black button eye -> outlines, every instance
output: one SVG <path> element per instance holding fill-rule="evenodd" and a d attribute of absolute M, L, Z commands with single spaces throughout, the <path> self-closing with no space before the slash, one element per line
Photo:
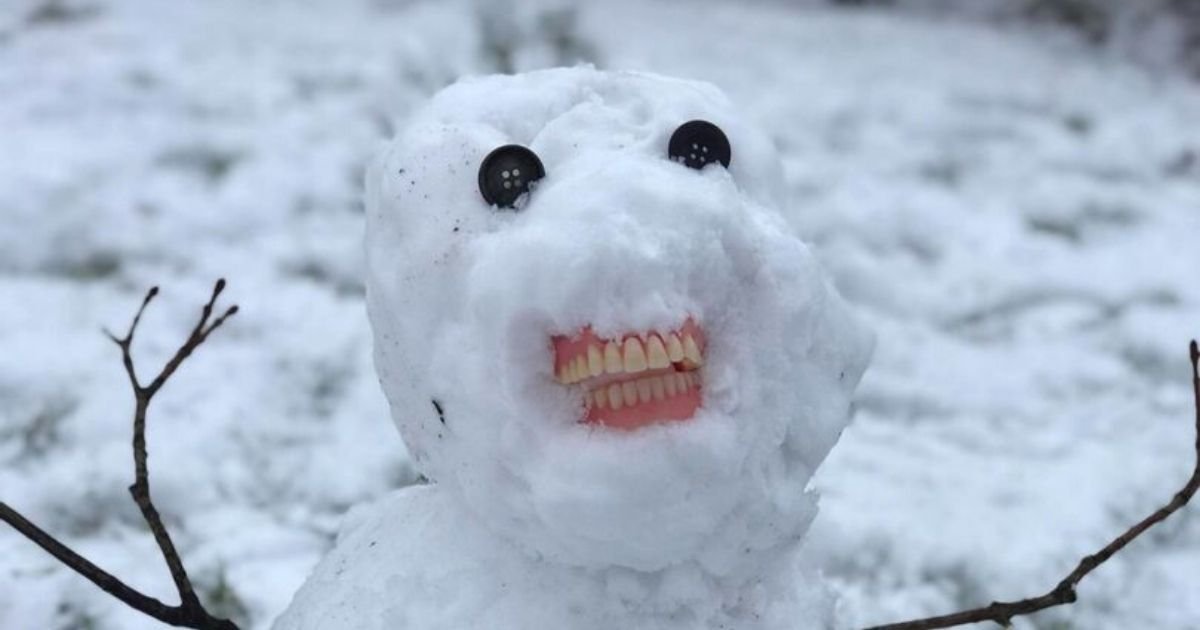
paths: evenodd
<path fill-rule="evenodd" d="M 478 175 L 479 190 L 485 201 L 491 205 L 503 208 L 513 208 L 518 199 L 532 188 L 545 174 L 544 166 L 534 152 L 528 148 L 518 145 L 504 145 L 493 150 L 485 158 L 481 164 Z"/>
<path fill-rule="evenodd" d="M 671 159 L 691 168 L 699 170 L 711 163 L 718 163 L 727 168 L 731 159 L 731 148 L 726 135 L 713 123 L 702 120 L 692 120 L 681 125 L 671 136 L 668 147 L 668 154 Z"/>

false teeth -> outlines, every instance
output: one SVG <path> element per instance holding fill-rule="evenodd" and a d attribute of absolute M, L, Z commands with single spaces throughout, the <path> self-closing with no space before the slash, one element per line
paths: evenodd
<path fill-rule="evenodd" d="M 684 358 L 684 349 L 677 335 L 672 332 L 668 337 L 666 350 L 670 361 L 673 362 L 681 362 Z"/>
<path fill-rule="evenodd" d="M 607 393 L 610 405 L 613 410 L 621 409 L 624 405 L 624 396 L 622 392 L 622 386 L 619 384 L 613 384 L 608 387 L 608 391 Z"/>
<path fill-rule="evenodd" d="M 552 340 L 555 356 L 555 379 L 562 384 L 581 387 L 585 412 L 583 422 L 604 424 L 622 428 L 635 428 L 649 423 L 690 418 L 700 404 L 700 369 L 704 364 L 705 337 L 702 329 L 689 319 L 675 331 L 651 331 L 625 334 L 615 339 L 598 338 L 587 326 L 576 337 L 555 336 Z"/>
<path fill-rule="evenodd" d="M 661 339 L 656 335 L 651 335 L 646 343 L 646 351 L 648 367 L 652 369 L 660 369 L 669 367 L 671 362 L 666 349 Z"/>
<path fill-rule="evenodd" d="M 622 394 L 624 395 L 624 401 L 627 406 L 631 406 L 638 403 L 638 398 L 637 387 L 634 381 L 624 381 L 621 385 Z"/>
<path fill-rule="evenodd" d="M 650 376 L 602 386 L 593 391 L 587 391 L 585 397 L 585 405 L 599 409 L 611 408 L 615 410 L 636 405 L 666 400 L 686 393 L 699 385 L 699 379 L 691 373 L 674 373 L 670 374 Z"/>
<path fill-rule="evenodd" d="M 599 347 L 593 344 L 589 344 L 587 354 L 587 359 L 589 375 L 593 377 L 603 374 L 605 370 L 603 355 Z"/>
<path fill-rule="evenodd" d="M 620 350 L 615 342 L 611 341 L 606 344 L 604 351 L 604 355 L 605 371 L 610 374 L 618 374 L 623 372 L 623 365 Z"/>
<path fill-rule="evenodd" d="M 695 340 L 690 333 L 684 336 L 682 344 L 683 348 L 684 360 L 690 362 L 697 366 L 703 365 L 703 359 Z"/>
<path fill-rule="evenodd" d="M 636 381 L 637 396 L 640 403 L 645 403 L 650 401 L 652 396 L 651 378 L 646 378 Z"/>
<path fill-rule="evenodd" d="M 630 337 L 625 340 L 623 350 L 623 365 L 625 373 L 639 373 L 647 370 L 647 358 L 642 343 L 635 337 Z"/>
<path fill-rule="evenodd" d="M 594 404 L 597 409 L 605 409 L 608 405 L 608 400 L 607 391 L 605 388 L 601 388 L 596 391 L 588 393 L 594 398 Z"/>
<path fill-rule="evenodd" d="M 693 370 L 704 365 L 703 341 L 699 329 L 689 321 L 680 331 L 661 334 L 653 331 L 640 335 L 626 335 L 621 341 L 598 339 L 587 329 L 576 341 L 559 336 L 554 338 L 556 364 L 555 379 L 564 384 L 571 384 L 606 375 L 633 375 L 648 371 L 669 370 Z"/>

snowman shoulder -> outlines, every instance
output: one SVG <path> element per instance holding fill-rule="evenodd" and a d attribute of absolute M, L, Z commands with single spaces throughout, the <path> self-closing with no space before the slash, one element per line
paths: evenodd
<path fill-rule="evenodd" d="M 369 629 L 441 627 L 436 623 L 428 625 L 427 616 L 444 620 L 448 611 L 456 609 L 469 618 L 483 602 L 479 581 L 471 578 L 488 572 L 489 545 L 478 537 L 478 527 L 464 521 L 469 518 L 434 485 L 406 487 L 368 505 L 356 508 L 347 515 L 334 547 L 316 567 L 284 613 L 275 622 L 273 630 L 313 630 L 335 628 Z"/>

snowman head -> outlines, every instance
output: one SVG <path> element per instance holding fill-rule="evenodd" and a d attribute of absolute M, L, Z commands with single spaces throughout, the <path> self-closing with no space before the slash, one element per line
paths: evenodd
<path fill-rule="evenodd" d="M 817 508 L 805 486 L 847 422 L 850 399 L 870 353 L 871 339 L 823 277 L 812 255 L 782 217 L 780 165 L 768 137 L 745 120 L 711 85 L 650 75 L 575 68 L 465 80 L 438 93 L 372 166 L 367 179 L 368 302 L 379 375 L 398 425 L 419 469 L 495 531 L 545 559 L 586 566 L 619 566 L 647 572 L 694 560 L 716 575 L 750 570 L 804 534 Z"/>

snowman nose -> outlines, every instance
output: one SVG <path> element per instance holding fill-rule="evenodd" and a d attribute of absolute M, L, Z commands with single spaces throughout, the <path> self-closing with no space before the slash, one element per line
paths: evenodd
<path fill-rule="evenodd" d="M 700 369 L 704 364 L 705 336 L 700 326 L 689 317 L 678 329 L 666 332 L 652 331 L 625 334 L 615 338 L 601 338 L 588 326 L 572 337 L 557 335 L 552 338 L 555 355 L 555 379 L 565 386 L 576 388 L 582 393 L 584 412 L 582 422 L 626 429 L 632 429 L 660 422 L 690 419 L 701 404 Z"/>

